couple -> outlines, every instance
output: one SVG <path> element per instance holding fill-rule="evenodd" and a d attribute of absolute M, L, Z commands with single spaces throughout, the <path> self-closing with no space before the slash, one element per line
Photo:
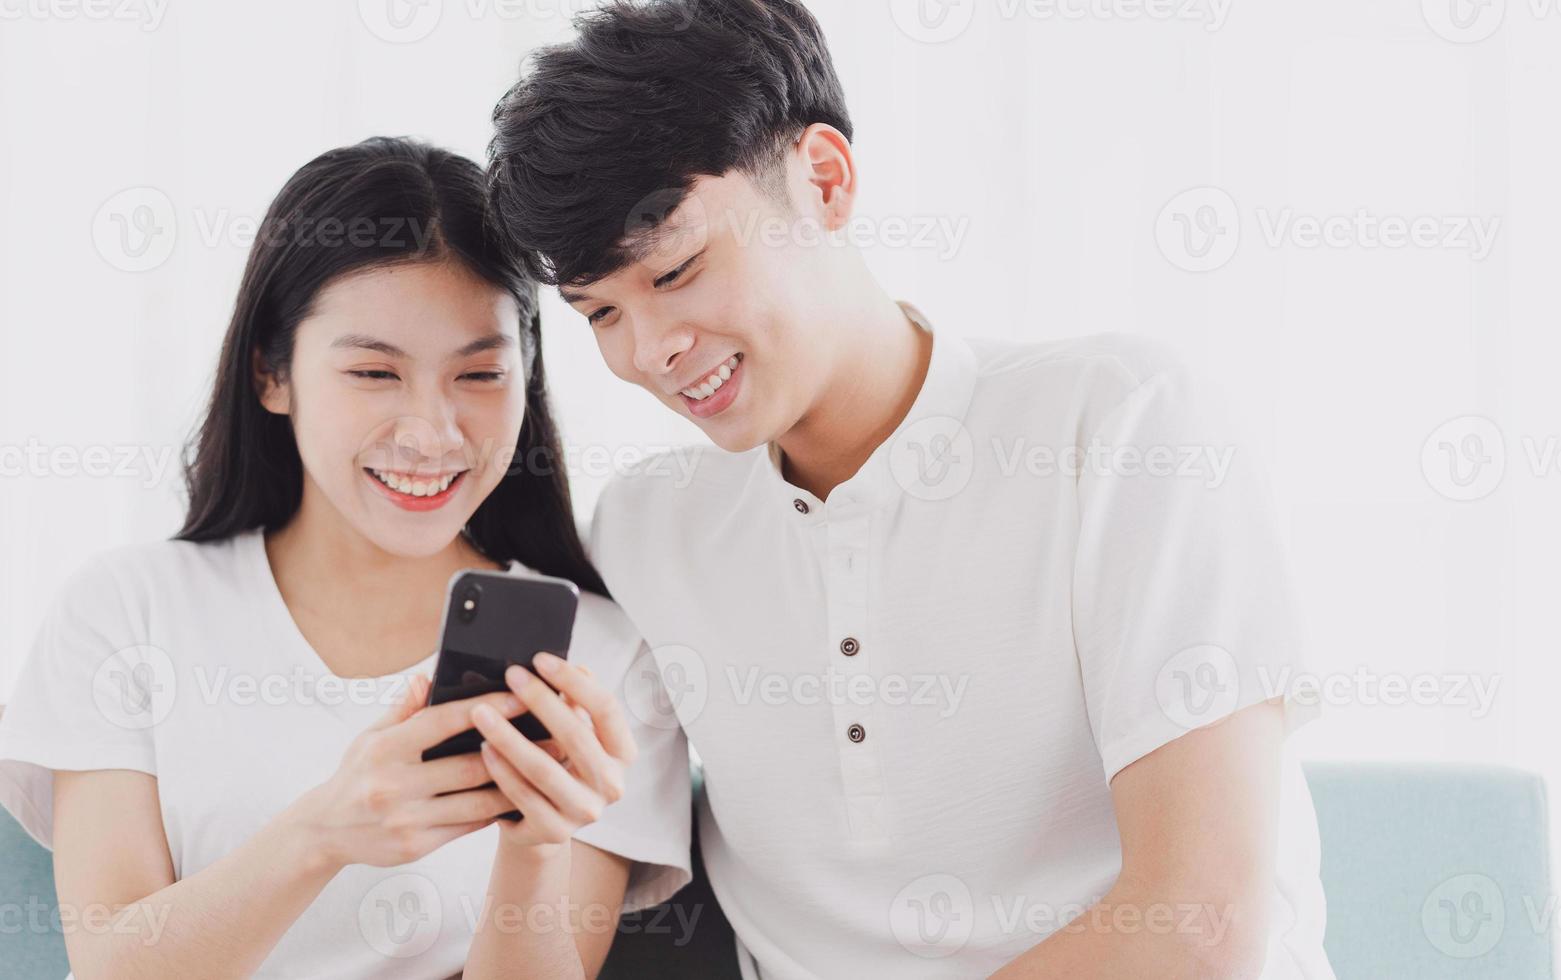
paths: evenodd
<path fill-rule="evenodd" d="M 189 513 L 176 540 L 100 555 L 71 578 L 47 617 L 0 726 L 0 801 L 53 852 L 76 976 L 576 977 L 600 970 L 622 912 L 662 902 L 690 879 L 690 745 L 703 763 L 700 849 L 746 977 L 1330 978 L 1311 798 L 1283 738 L 1311 709 L 1272 683 L 1299 659 L 1298 627 L 1262 473 L 1244 451 L 1215 479 L 1171 465 L 1187 447 L 1235 450 L 1240 433 L 1204 386 L 1160 347 L 1117 334 L 1057 342 L 974 341 L 885 294 L 853 247 L 743 232 L 769 224 L 839 231 L 851 220 L 861 181 L 841 87 L 816 21 L 794 0 L 653 0 L 589 14 L 572 42 L 544 51 L 497 108 L 489 168 L 408 140 L 376 139 L 324 154 L 295 173 L 270 208 L 245 272 L 188 472 Z M 557 286 L 615 374 L 699 426 L 714 444 L 685 479 L 653 464 L 610 485 L 584 542 L 577 535 L 543 368 L 537 283 Z M 508 674 L 509 691 L 425 708 L 446 581 L 460 569 L 526 570 L 571 579 L 583 593 L 571 650 Z M 474 725 L 486 739 L 482 752 L 422 763 L 421 750 Z M 531 744 L 505 721 L 529 711 L 553 736 Z"/>

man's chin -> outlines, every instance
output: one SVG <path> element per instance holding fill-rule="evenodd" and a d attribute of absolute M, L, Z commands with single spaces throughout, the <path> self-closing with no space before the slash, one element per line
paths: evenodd
<path fill-rule="evenodd" d="M 702 432 L 720 449 L 728 453 L 739 454 L 768 444 L 772 439 L 747 427 L 742 427 L 715 425 L 701 425 Z"/>

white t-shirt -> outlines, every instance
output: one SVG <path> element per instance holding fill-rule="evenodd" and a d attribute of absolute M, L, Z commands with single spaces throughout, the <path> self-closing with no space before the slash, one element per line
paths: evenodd
<path fill-rule="evenodd" d="M 0 801 L 44 847 L 52 844 L 52 770 L 130 769 L 156 775 L 164 827 L 176 877 L 189 877 L 223 857 L 299 796 L 333 775 L 350 741 L 385 713 L 414 673 L 431 674 L 436 657 L 383 678 L 345 679 L 331 673 L 298 630 L 275 583 L 259 531 L 215 543 L 164 542 L 120 549 L 98 557 L 73 575 L 48 613 L 0 722 Z M 362 977 L 445 978 L 462 970 L 482 906 L 498 841 L 498 827 L 489 827 L 452 842 L 416 862 L 387 869 L 356 864 L 341 870 L 281 939 L 256 975 L 264 977 Z M 626 794 L 575 838 L 634 860 L 625 911 L 661 902 L 690 879 L 688 752 L 681 733 L 638 724 L 630 717 L 640 754 L 629 770 Z M 583 591 L 568 659 L 589 665 L 603 684 L 616 687 L 642 643 L 615 603 Z"/>
<path fill-rule="evenodd" d="M 1287 733 L 1319 709 L 1300 685 L 1300 629 L 1261 467 L 1235 420 L 1159 345 L 1119 334 L 1049 343 L 965 340 L 946 330 L 936 333 L 928 376 L 904 424 L 826 502 L 784 480 L 772 448 L 733 455 L 710 449 L 673 467 L 655 459 L 607 487 L 591 533 L 598 568 L 648 644 L 656 670 L 631 669 L 630 680 L 661 677 L 628 702 L 643 718 L 681 724 L 705 769 L 700 844 L 713 888 L 736 932 L 747 978 L 848 977 L 944 978 L 989 975 L 1106 895 L 1122 865 L 1109 781 L 1120 769 L 1192 729 L 1283 692 Z M 1332 980 L 1322 944 L 1325 917 L 1315 816 L 1303 773 L 1286 745 L 1267 980 Z"/>

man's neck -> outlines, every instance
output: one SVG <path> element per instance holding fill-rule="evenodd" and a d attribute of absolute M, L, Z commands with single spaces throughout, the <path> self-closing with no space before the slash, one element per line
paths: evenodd
<path fill-rule="evenodd" d="M 858 314 L 843 314 L 838 334 L 843 340 L 835 352 L 834 367 L 819 401 L 777 442 L 782 452 L 782 476 L 822 500 L 837 486 L 854 476 L 877 448 L 890 437 L 909 412 L 925 381 L 932 350 L 932 336 L 914 324 L 896 302 L 884 297 Z"/>

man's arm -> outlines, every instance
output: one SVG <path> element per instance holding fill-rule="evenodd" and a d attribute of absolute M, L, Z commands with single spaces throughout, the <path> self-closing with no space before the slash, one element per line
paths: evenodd
<path fill-rule="evenodd" d="M 1110 783 L 1122 849 L 1122 868 L 1117 881 L 1101 901 L 994 975 L 1005 980 L 1107 980 L 1182 980 L 1232 980 L 1259 977 L 1266 956 L 1277 837 L 1280 749 L 1284 734 L 1282 703 L 1276 699 L 1249 706 L 1211 725 L 1191 731 L 1123 768 Z"/>

